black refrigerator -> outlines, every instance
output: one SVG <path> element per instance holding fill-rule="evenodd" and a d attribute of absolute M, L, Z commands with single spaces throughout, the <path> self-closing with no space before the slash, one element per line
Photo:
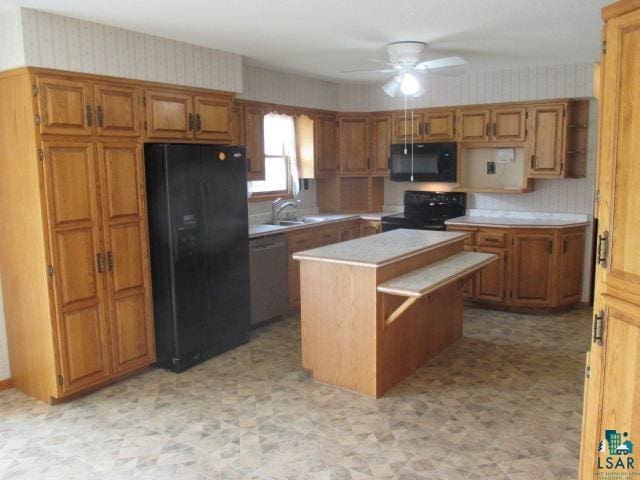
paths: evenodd
<path fill-rule="evenodd" d="M 244 147 L 186 144 L 146 144 L 145 159 L 157 361 L 159 366 L 179 372 L 249 340 L 250 298 L 246 163 Z"/>

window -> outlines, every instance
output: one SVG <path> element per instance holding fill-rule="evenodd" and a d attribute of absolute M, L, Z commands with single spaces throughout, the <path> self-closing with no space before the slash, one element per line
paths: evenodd
<path fill-rule="evenodd" d="M 265 199 L 278 196 L 292 196 L 297 193 L 298 181 L 298 175 L 296 153 L 296 145 L 295 124 L 293 116 L 273 113 L 264 116 L 265 175 L 265 180 L 249 182 L 250 196 L 255 199 Z"/>

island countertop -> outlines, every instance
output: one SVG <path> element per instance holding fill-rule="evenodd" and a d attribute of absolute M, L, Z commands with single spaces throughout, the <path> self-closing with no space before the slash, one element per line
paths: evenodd
<path fill-rule="evenodd" d="M 398 260 L 465 239 L 469 234 L 460 232 L 448 232 L 402 229 L 398 229 L 383 233 L 295 253 L 292 257 L 297 260 L 309 260 L 374 267 L 380 267 Z"/>
<path fill-rule="evenodd" d="M 492 217 L 471 215 L 473 216 L 463 216 L 450 219 L 444 222 L 446 225 L 457 226 L 480 227 L 509 228 L 517 227 L 528 228 L 569 228 L 589 225 L 589 221 L 571 220 L 567 220 L 551 218 L 536 218 L 509 216 L 508 217 L 500 216 Z"/>

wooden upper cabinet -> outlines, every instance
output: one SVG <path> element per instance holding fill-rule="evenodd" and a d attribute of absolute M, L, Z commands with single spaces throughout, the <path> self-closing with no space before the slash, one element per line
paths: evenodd
<path fill-rule="evenodd" d="M 244 107 L 244 128 L 247 168 L 247 180 L 265 180 L 265 175 L 264 125 L 264 112 L 262 108 L 258 106 L 248 105 Z"/>
<path fill-rule="evenodd" d="M 146 90 L 145 95 L 147 130 L 147 136 L 150 138 L 160 138 L 189 139 L 193 137 L 193 133 L 195 126 L 195 119 L 193 111 L 193 96 L 184 93 L 168 90 Z"/>
<path fill-rule="evenodd" d="M 340 162 L 340 173 L 344 176 L 365 176 L 369 174 L 370 170 L 369 133 L 369 115 L 347 115 L 339 117 L 339 140 Z"/>
<path fill-rule="evenodd" d="M 121 143 L 99 143 L 99 159 L 105 240 L 107 284 L 113 357 L 117 373 L 139 368 L 155 361 L 154 334 L 152 315 L 145 183 L 141 146 L 137 142 Z"/>
<path fill-rule="evenodd" d="M 486 109 L 487 110 L 464 110 L 460 111 L 460 125 L 459 140 L 462 142 L 488 142 L 490 139 L 490 110 Z"/>
<path fill-rule="evenodd" d="M 411 143 L 419 141 L 422 139 L 423 130 L 423 117 L 421 113 L 402 112 L 394 114 L 393 119 L 393 143 L 400 143 L 407 142 Z"/>
<path fill-rule="evenodd" d="M 566 106 L 562 104 L 549 104 L 530 107 L 529 112 L 529 139 L 525 156 L 525 160 L 530 162 L 529 177 L 563 177 L 565 173 L 564 162 L 566 127 L 565 122 Z"/>
<path fill-rule="evenodd" d="M 94 130 L 94 117 L 92 91 L 91 85 L 88 81 L 72 80 L 51 76 L 45 76 L 37 75 L 35 81 L 37 90 L 38 108 L 36 119 L 42 134 L 79 135 L 91 135 Z"/>
<path fill-rule="evenodd" d="M 372 169 L 372 174 L 376 176 L 385 176 L 389 175 L 389 169 L 390 147 L 392 139 L 392 116 L 384 114 L 376 114 L 371 116 L 371 147 Z"/>
<path fill-rule="evenodd" d="M 441 111 L 443 112 L 424 113 L 423 115 L 424 121 L 422 131 L 423 129 L 423 139 L 427 141 L 455 141 L 456 134 L 455 127 L 455 111 Z"/>
<path fill-rule="evenodd" d="M 97 171 L 93 144 L 89 142 L 43 142 L 43 173 L 50 242 L 53 289 L 60 369 L 64 381 L 61 388 L 65 394 L 79 391 L 107 378 L 112 372 L 107 315 L 104 290 L 104 273 L 106 266 L 103 250 L 97 194 Z"/>
<path fill-rule="evenodd" d="M 543 232 L 517 232 L 513 234 L 512 262 L 511 281 L 512 303 L 515 305 L 546 306 L 551 304 L 553 300 L 553 263 L 554 237 L 553 233 L 541 231 Z"/>
<path fill-rule="evenodd" d="M 524 141 L 526 129 L 526 108 L 522 107 L 516 108 L 500 108 L 491 110 L 491 137 L 492 141 Z"/>
<path fill-rule="evenodd" d="M 232 144 L 235 145 L 245 145 L 244 122 L 244 111 L 243 107 L 238 105 L 234 105 L 231 111 L 231 122 Z"/>
<path fill-rule="evenodd" d="M 335 115 L 325 115 L 321 114 L 315 118 L 314 127 L 315 159 L 315 173 L 318 178 L 335 176 L 339 170 L 338 163 L 339 156 L 337 139 L 338 135 L 337 128 L 337 121 Z"/>
<path fill-rule="evenodd" d="M 94 94 L 96 118 L 96 126 L 97 134 L 101 136 L 113 136 L 136 137 L 141 135 L 141 121 L 140 116 L 141 96 L 138 88 L 118 85 L 104 84 L 96 84 L 94 87 Z"/>
<path fill-rule="evenodd" d="M 230 143 L 232 139 L 231 122 L 231 98 L 225 96 L 203 95 L 194 96 L 195 130 L 195 138 L 201 139 L 218 141 L 222 143 Z"/>

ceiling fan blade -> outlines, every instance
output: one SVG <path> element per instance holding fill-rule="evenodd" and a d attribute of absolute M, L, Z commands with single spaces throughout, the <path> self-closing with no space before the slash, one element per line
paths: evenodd
<path fill-rule="evenodd" d="M 436 59 L 424 61 L 417 64 L 415 68 L 419 70 L 423 70 L 426 69 L 430 70 L 434 69 L 452 67 L 466 64 L 466 62 L 463 58 L 456 56 L 451 57 L 447 57 Z"/>
<path fill-rule="evenodd" d="M 339 72 L 341 73 L 390 73 L 397 72 L 397 70 L 395 69 L 366 69 L 362 70 L 343 70 Z"/>
<path fill-rule="evenodd" d="M 386 60 L 376 59 L 370 59 L 372 58 L 366 60 L 370 62 L 385 64 L 386 65 L 392 66 L 394 65 L 390 62 Z"/>

